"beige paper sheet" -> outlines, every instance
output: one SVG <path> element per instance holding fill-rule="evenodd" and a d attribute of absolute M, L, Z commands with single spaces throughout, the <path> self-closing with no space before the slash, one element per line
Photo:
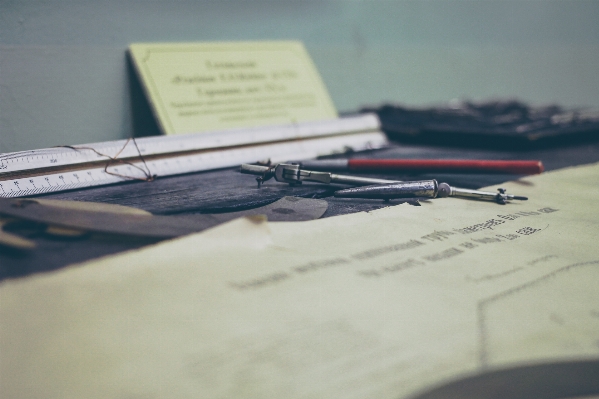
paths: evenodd
<path fill-rule="evenodd" d="M 599 195 L 599 164 L 549 173 L 506 184 L 508 191 L 531 199 L 502 206 L 493 203 L 455 199 L 432 200 L 419 207 L 401 205 L 376 211 L 300 223 L 256 223 L 244 218 L 193 236 L 55 272 L 3 283 L 0 288 L 0 398 L 399 398 L 413 395 L 426 388 L 464 375 L 505 366 L 559 360 L 599 358 L 599 243 L 599 213 L 595 202 Z"/>

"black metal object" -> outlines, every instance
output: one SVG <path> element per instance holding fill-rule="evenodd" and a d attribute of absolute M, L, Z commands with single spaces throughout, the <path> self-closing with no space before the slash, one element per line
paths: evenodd
<path fill-rule="evenodd" d="M 449 145 L 454 146 L 517 150 L 523 150 L 583 142 L 599 138 L 599 111 L 578 109 L 568 110 L 555 105 L 540 107 L 533 107 L 517 101 L 493 101 L 480 103 L 468 102 L 456 102 L 447 106 L 418 109 L 389 104 L 376 108 L 363 108 L 363 112 L 376 112 L 381 120 L 383 130 L 392 138 L 405 142 Z"/>
<path fill-rule="evenodd" d="M 599 391 L 599 360 L 574 360 L 559 362 L 521 365 L 502 369 L 488 370 L 465 378 L 461 378 L 439 386 L 412 397 L 412 399 L 465 399 L 469 398 L 486 399 L 552 399 L 596 396 Z"/>

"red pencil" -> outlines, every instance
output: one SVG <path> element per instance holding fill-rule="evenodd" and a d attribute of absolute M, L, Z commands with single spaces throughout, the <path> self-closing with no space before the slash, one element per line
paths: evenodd
<path fill-rule="evenodd" d="M 477 160 L 437 159 L 433 160 L 421 159 L 342 159 L 340 160 L 312 160 L 297 162 L 304 168 L 310 170 L 333 171 L 378 172 L 433 172 L 456 173 L 499 173 L 529 175 L 542 173 L 544 169 L 542 162 L 538 160 Z"/>

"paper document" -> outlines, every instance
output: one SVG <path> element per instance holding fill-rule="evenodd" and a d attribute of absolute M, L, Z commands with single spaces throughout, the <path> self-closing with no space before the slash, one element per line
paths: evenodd
<path fill-rule="evenodd" d="M 134 66 L 161 130 L 166 134 L 190 133 L 246 127 L 277 125 L 336 118 L 337 113 L 326 89 L 310 57 L 301 42 L 291 41 L 263 41 L 259 42 L 203 42 L 181 43 L 133 43 L 129 50 Z"/>
<path fill-rule="evenodd" d="M 511 192 L 530 197 L 529 201 L 501 206 L 493 203 L 449 198 L 426 201 L 419 207 L 407 205 L 307 222 L 257 223 L 243 218 L 199 234 L 52 273 L 2 283 L 0 287 L 0 398 L 15 398 L 408 398 L 440 383 L 494 368 L 550 361 L 599 358 L 599 245 L 599 213 L 595 204 L 599 194 L 599 164 L 548 173 L 503 185 Z"/>

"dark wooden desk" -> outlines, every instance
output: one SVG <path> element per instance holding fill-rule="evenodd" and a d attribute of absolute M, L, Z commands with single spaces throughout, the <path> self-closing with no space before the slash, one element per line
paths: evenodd
<path fill-rule="evenodd" d="M 226 169 L 159 179 L 150 183 L 137 182 L 47 195 L 43 198 L 102 202 L 136 207 L 158 214 L 214 213 L 240 210 L 265 205 L 287 195 L 327 199 L 329 208 L 323 217 L 328 217 L 362 211 L 368 211 L 399 203 L 395 200 L 389 204 L 376 200 L 361 200 L 339 199 L 331 197 L 334 188 L 311 183 L 293 187 L 271 180 L 259 189 L 251 176 L 238 174 L 235 168 Z M 34 228 L 28 235 L 39 246 L 33 251 L 18 251 L 0 247 L 0 279 L 11 278 L 52 270 L 71 264 L 106 255 L 137 248 L 154 243 L 149 241 L 127 240 L 87 235 L 79 238 L 61 238 L 49 236 Z M 599 141 L 556 148 L 522 151 L 501 151 L 436 147 L 395 143 L 385 149 L 362 153 L 355 153 L 351 157 L 402 158 L 423 158 L 516 159 L 541 159 L 547 171 L 599 161 Z M 512 175 L 477 174 L 473 175 L 443 174 L 427 174 L 398 176 L 380 175 L 376 177 L 408 180 L 434 178 L 463 188 L 478 188 L 499 183 L 516 178 Z"/>

